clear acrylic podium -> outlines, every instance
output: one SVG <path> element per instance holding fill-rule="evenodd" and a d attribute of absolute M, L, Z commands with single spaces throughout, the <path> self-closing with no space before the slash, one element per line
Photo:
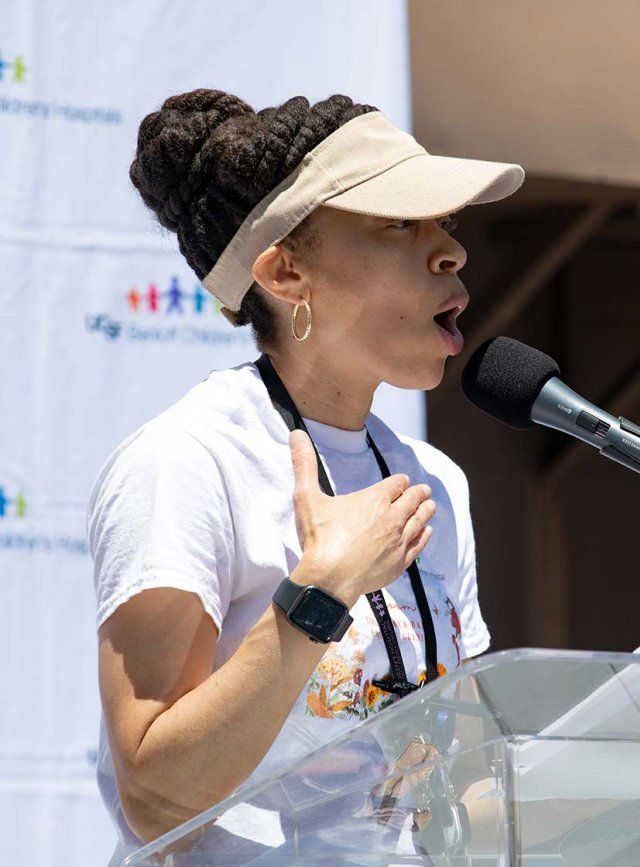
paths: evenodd
<path fill-rule="evenodd" d="M 640 867 L 640 654 L 552 650 L 525 648 L 484 655 L 411 694 L 295 762 L 256 783 L 240 787 L 234 795 L 130 855 L 122 864 L 179 867 L 255 865 L 406 865 L 557 865 L 582 867 Z M 255 833 L 256 820 L 269 832 Z"/>

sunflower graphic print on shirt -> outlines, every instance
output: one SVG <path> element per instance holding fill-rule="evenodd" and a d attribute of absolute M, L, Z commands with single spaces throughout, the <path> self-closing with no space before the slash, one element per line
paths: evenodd
<path fill-rule="evenodd" d="M 373 685 L 372 681 L 385 678 L 390 672 L 389 659 L 377 621 L 367 599 L 363 595 L 351 610 L 354 621 L 341 641 L 332 643 L 307 682 L 306 689 L 305 715 L 327 719 L 364 720 L 398 700 L 399 696 L 385 691 Z M 382 590 L 392 619 L 408 678 L 415 683 L 422 684 L 426 677 L 424 629 L 407 572 Z M 461 664 L 460 645 L 461 629 L 459 617 L 453 602 L 446 594 L 441 581 L 421 572 L 435 628 L 438 654 L 437 672 L 441 677 Z"/>

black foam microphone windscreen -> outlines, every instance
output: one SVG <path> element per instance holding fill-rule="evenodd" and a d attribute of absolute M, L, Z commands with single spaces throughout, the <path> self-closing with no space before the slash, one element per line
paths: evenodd
<path fill-rule="evenodd" d="M 470 401 L 487 413 L 515 428 L 532 427 L 531 412 L 533 404 L 547 380 L 561 372 L 553 359 L 543 352 L 513 338 L 499 336 L 485 341 L 473 352 L 462 371 L 461 380 L 463 392 Z"/>

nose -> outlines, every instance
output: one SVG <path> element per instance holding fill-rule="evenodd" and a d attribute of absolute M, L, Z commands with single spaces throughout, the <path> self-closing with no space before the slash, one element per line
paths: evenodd
<path fill-rule="evenodd" d="M 467 254 L 465 248 L 451 236 L 447 236 L 447 239 L 431 254 L 429 265 L 431 269 L 434 273 L 455 273 L 465 265 L 467 260 Z"/>

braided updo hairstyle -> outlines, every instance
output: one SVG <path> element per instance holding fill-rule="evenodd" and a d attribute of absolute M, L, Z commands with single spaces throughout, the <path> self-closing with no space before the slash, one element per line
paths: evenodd
<path fill-rule="evenodd" d="M 304 156 L 325 138 L 351 119 L 377 109 L 373 106 L 354 103 L 349 97 L 337 93 L 311 106 L 305 96 L 295 96 L 278 106 L 265 108 L 257 112 L 239 97 L 220 90 L 201 88 L 167 98 L 159 109 L 147 115 L 139 126 L 136 154 L 128 175 L 147 206 L 153 210 L 160 224 L 177 234 L 180 251 L 199 279 L 203 280 L 253 207 L 295 169 Z M 239 312 L 225 311 L 225 315 L 236 327 L 249 324 L 260 352 L 277 340 L 277 319 L 262 287 L 254 281 L 243 299 Z M 309 251 L 320 242 L 310 223 L 310 214 L 280 242 L 289 249 Z"/>

